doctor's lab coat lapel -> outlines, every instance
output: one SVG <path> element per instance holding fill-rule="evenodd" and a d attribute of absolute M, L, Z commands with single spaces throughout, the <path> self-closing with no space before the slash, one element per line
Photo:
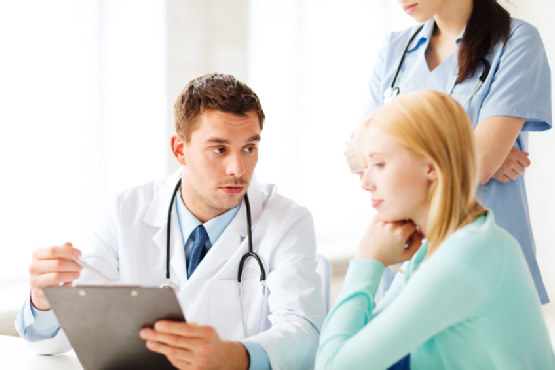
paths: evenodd
<path fill-rule="evenodd" d="M 207 275 L 216 270 L 221 270 L 226 263 L 237 264 L 237 259 L 231 257 L 237 254 L 245 254 L 247 247 L 242 248 L 242 242 L 246 246 L 245 240 L 248 233 L 248 226 L 246 216 L 246 206 L 244 200 L 239 210 L 234 218 L 211 248 L 199 265 L 190 279 L 191 285 L 198 281 L 204 281 Z M 253 230 L 262 212 L 262 199 L 258 183 L 254 175 L 253 176 L 248 190 Z M 231 267 L 237 269 L 239 265 Z"/>
<path fill-rule="evenodd" d="M 155 195 L 153 200 L 142 219 L 142 222 L 158 228 L 152 239 L 155 245 L 160 249 L 160 253 L 166 258 L 167 252 L 166 248 L 168 220 L 167 222 L 167 216 L 172 196 L 178 181 L 182 173 L 182 168 L 180 168 L 166 179 L 162 186 Z M 170 253 L 170 275 L 171 281 L 175 283 L 182 289 L 187 279 L 187 274 L 185 254 L 183 242 L 180 231 L 175 207 L 173 207 L 171 216 Z M 163 274 L 165 275 L 165 268 Z"/>

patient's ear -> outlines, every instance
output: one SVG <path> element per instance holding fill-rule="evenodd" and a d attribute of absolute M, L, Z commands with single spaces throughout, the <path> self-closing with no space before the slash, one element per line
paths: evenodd
<path fill-rule="evenodd" d="M 174 133 L 171 137 L 170 141 L 171 147 L 172 153 L 173 151 L 174 156 L 181 165 L 185 165 L 185 158 L 184 149 L 185 143 L 182 137 L 178 133 Z"/>
<path fill-rule="evenodd" d="M 433 182 L 437 180 L 438 178 L 438 174 L 437 169 L 434 163 L 429 160 L 426 160 L 426 165 L 427 171 L 426 175 L 429 181 Z"/>

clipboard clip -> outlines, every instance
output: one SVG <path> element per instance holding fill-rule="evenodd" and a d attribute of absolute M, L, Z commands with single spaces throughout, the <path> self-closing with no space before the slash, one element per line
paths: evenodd
<path fill-rule="evenodd" d="M 167 288 L 172 289 L 176 295 L 179 289 L 178 286 L 174 283 L 170 281 L 167 281 L 167 282 L 160 285 L 160 289 Z"/>

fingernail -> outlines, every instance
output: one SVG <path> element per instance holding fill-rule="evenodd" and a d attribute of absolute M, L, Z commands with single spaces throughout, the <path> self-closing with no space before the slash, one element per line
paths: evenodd
<path fill-rule="evenodd" d="M 81 252 L 78 250 L 74 250 L 74 251 L 73 253 L 75 258 L 79 258 L 81 256 Z"/>
<path fill-rule="evenodd" d="M 147 347 L 150 348 L 154 348 L 154 342 L 150 341 L 147 341 L 146 344 Z"/>
<path fill-rule="evenodd" d="M 157 330 L 163 330 L 165 326 L 163 323 L 159 322 L 156 323 L 154 328 Z"/>
<path fill-rule="evenodd" d="M 146 330 L 141 330 L 140 333 L 141 338 L 148 338 L 150 335 L 150 331 L 145 329 Z"/>

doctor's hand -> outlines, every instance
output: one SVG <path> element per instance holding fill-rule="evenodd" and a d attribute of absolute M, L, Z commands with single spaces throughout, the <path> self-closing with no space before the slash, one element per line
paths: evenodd
<path fill-rule="evenodd" d="M 507 183 L 512 180 L 516 180 L 519 175 L 524 173 L 526 168 L 530 166 L 531 162 L 528 157 L 529 153 L 524 152 L 520 150 L 513 146 L 510 151 L 508 155 L 501 166 L 492 177 L 503 183 Z"/>
<path fill-rule="evenodd" d="M 33 254 L 32 262 L 29 268 L 31 289 L 31 302 L 38 310 L 49 310 L 51 307 L 42 289 L 44 286 L 56 286 L 70 284 L 75 280 L 79 278 L 82 267 L 71 259 L 78 258 L 82 255 L 80 251 L 72 247 L 72 243 L 66 243 L 62 246 L 37 249 Z"/>
<path fill-rule="evenodd" d="M 388 222 L 380 220 L 376 215 L 372 220 L 360 243 L 357 258 L 366 258 L 376 260 L 387 266 L 404 262 L 410 260 L 422 244 L 424 236 L 412 221 L 406 221 Z"/>
<path fill-rule="evenodd" d="M 175 322 L 162 320 L 155 323 L 154 329 L 142 329 L 139 336 L 146 341 L 147 349 L 165 355 L 172 364 L 179 369 L 209 370 L 213 369 L 234 369 L 247 370 L 249 365 L 249 357 L 246 349 L 240 342 L 225 341 L 220 338 L 213 327 L 204 325 L 198 325 L 194 323 Z"/>

